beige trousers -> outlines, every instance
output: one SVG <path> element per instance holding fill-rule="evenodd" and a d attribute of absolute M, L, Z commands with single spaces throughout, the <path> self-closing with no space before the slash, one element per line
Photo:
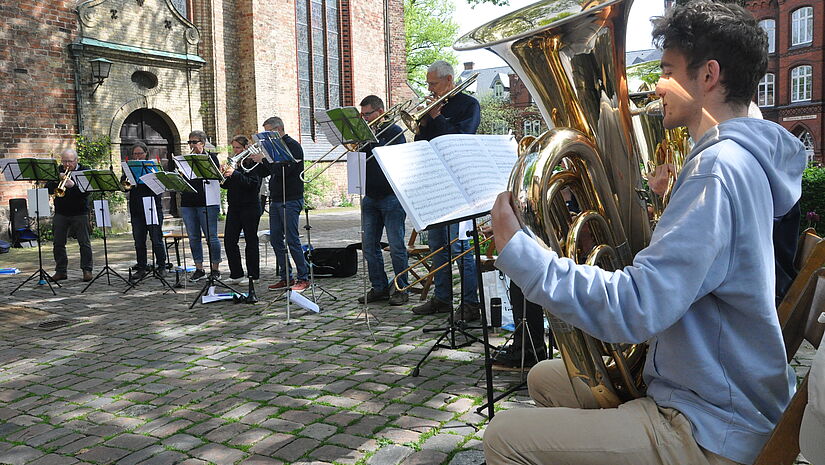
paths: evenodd
<path fill-rule="evenodd" d="M 658 407 L 652 399 L 645 397 L 624 403 L 617 408 L 600 409 L 589 389 L 579 381 L 574 392 L 562 361 L 557 359 L 541 362 L 528 373 L 528 386 L 530 395 L 541 408 L 518 408 L 497 413 L 486 429 L 483 440 L 487 465 L 515 464 L 572 465 L 734 465 L 733 461 L 704 450 L 694 441 L 690 422 L 676 409 Z"/>

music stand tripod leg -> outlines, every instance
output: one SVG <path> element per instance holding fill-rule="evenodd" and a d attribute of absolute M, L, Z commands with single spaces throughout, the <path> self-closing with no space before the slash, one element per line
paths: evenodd
<path fill-rule="evenodd" d="M 236 294 L 241 294 L 241 293 L 215 276 L 215 273 L 211 270 L 212 256 L 212 247 L 210 237 L 209 217 L 208 206 L 204 206 L 204 213 L 207 248 L 207 253 L 209 257 L 210 265 L 210 271 L 207 275 L 206 281 L 198 294 L 189 307 L 191 310 L 198 301 L 211 287 L 219 285 L 230 290 L 231 291 Z"/>
<path fill-rule="evenodd" d="M 102 227 L 103 234 L 104 254 L 104 266 L 97 274 L 84 288 L 80 293 L 85 293 L 86 290 L 102 276 L 106 275 L 108 285 L 111 285 L 110 275 L 114 275 L 125 282 L 128 286 L 129 281 L 127 280 L 109 266 L 108 257 L 107 235 L 105 223 Z M 104 213 L 104 205 L 101 200 L 100 207 L 100 212 L 101 218 L 105 218 Z M 104 201 L 106 198 L 105 192 L 102 197 Z"/>
<path fill-rule="evenodd" d="M 56 292 L 51 284 L 53 283 L 59 287 L 63 287 L 59 283 L 52 278 L 52 277 L 43 267 L 41 240 L 40 212 L 39 203 L 39 196 L 35 195 L 36 202 L 35 207 L 37 230 L 38 256 L 39 268 L 13 290 L 8 295 L 12 295 L 24 285 L 36 276 L 38 277 L 38 284 L 41 285 L 45 283 L 48 285 L 54 296 Z"/>

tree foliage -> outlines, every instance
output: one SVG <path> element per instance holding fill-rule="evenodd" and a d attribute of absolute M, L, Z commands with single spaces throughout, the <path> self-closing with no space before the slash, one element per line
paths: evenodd
<path fill-rule="evenodd" d="M 519 113 L 513 105 L 505 98 L 488 95 L 480 99 L 479 102 L 481 109 L 481 119 L 479 127 L 477 131 L 478 134 L 505 134 L 514 129 L 518 119 Z"/>
<path fill-rule="evenodd" d="M 817 166 L 812 164 L 803 172 L 802 181 L 802 193 L 800 201 L 801 225 L 803 229 L 809 226 L 813 226 L 818 228 L 821 233 L 821 228 L 817 223 L 819 218 L 825 217 L 825 167 Z M 812 211 L 816 216 L 808 214 Z"/>
<path fill-rule="evenodd" d="M 445 60 L 455 66 L 458 62 L 456 55 L 452 52 L 451 47 L 457 37 L 458 25 L 452 19 L 455 8 L 451 0 L 404 0 L 407 67 L 407 77 L 409 81 L 421 89 L 426 89 L 426 68 L 436 60 Z"/>

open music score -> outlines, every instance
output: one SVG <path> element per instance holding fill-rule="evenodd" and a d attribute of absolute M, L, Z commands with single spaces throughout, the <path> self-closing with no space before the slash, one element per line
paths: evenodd
<path fill-rule="evenodd" d="M 445 135 L 428 142 L 424 141 L 374 148 L 374 154 L 398 198 L 415 227 L 419 231 L 436 224 L 483 215 L 491 209 L 497 195 L 505 189 L 511 170 L 517 159 L 517 145 L 512 136 L 488 135 Z"/>

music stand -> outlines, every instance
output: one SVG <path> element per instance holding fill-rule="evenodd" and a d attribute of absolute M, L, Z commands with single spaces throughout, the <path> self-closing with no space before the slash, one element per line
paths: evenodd
<path fill-rule="evenodd" d="M 56 160 L 49 158 L 22 158 L 20 159 L 7 159 L 2 161 L 2 169 L 5 179 L 11 181 L 26 181 L 30 182 L 47 181 L 60 181 Z M 37 228 L 38 260 L 39 268 L 9 294 L 12 295 L 25 284 L 36 276 L 38 277 L 38 285 L 48 284 L 51 291 L 56 295 L 55 291 L 51 284 L 52 282 L 59 287 L 63 287 L 57 282 L 53 280 L 52 276 L 43 269 L 41 239 L 40 214 L 41 210 L 40 199 L 40 189 L 35 188 L 35 213 Z M 44 206 L 48 209 L 48 203 Z"/>
<path fill-rule="evenodd" d="M 159 171 L 151 171 L 151 165 L 143 165 L 148 171 L 136 178 L 137 184 L 144 184 L 148 186 L 156 196 L 168 192 L 189 192 L 193 193 L 197 191 L 178 173 Z M 160 273 L 156 265 L 156 258 L 153 241 L 152 254 L 152 260 L 153 264 L 151 273 L 146 274 L 138 280 L 129 283 L 128 287 L 123 292 L 124 294 L 135 287 L 146 279 L 151 278 L 157 279 L 161 282 L 162 286 L 168 288 L 163 294 L 170 292 L 176 293 L 173 286 Z M 161 229 L 160 235 L 162 236 L 162 232 L 160 216 L 156 209 L 156 201 L 154 196 L 149 197 L 144 197 L 141 199 L 150 199 L 149 203 L 144 201 L 144 217 L 147 213 L 145 210 L 147 203 L 149 204 L 148 218 L 156 223 L 147 224 L 147 226 L 156 225 Z"/>
<path fill-rule="evenodd" d="M 224 178 L 211 156 L 207 154 L 191 154 L 173 157 L 184 176 L 191 180 L 201 180 L 205 183 L 214 182 L 222 182 Z M 198 294 L 189 306 L 190 310 L 198 301 L 198 300 L 212 288 L 218 285 L 224 287 L 237 294 L 241 293 L 218 278 L 210 268 L 203 286 Z M 211 232 L 209 226 L 208 209 L 209 205 L 203 206 L 206 221 L 204 226 L 206 234 L 207 249 L 210 263 L 212 259 L 212 247 L 210 239 Z"/>
<path fill-rule="evenodd" d="M 104 256 L 105 265 L 91 281 L 85 286 L 81 293 L 83 293 L 99 278 L 105 274 L 108 285 L 112 285 L 110 276 L 113 275 L 127 283 L 129 282 L 113 269 L 109 265 L 106 226 L 111 227 L 111 223 L 110 216 L 108 211 L 107 192 L 120 191 L 121 187 L 119 181 L 112 170 L 85 170 L 73 174 L 74 179 L 78 187 L 81 192 L 102 192 L 102 198 L 99 202 L 100 223 L 98 225 L 103 230 Z M 98 211 L 96 211 L 96 220 Z"/>

